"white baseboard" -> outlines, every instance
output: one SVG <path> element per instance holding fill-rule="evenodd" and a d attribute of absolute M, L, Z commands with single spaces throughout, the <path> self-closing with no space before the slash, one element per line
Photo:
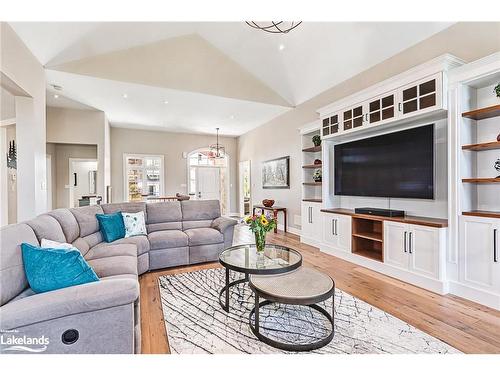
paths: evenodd
<path fill-rule="evenodd" d="M 478 289 L 465 285 L 457 281 L 449 281 L 450 290 L 448 291 L 452 294 L 475 302 L 489 307 L 500 311 L 500 295 Z"/>

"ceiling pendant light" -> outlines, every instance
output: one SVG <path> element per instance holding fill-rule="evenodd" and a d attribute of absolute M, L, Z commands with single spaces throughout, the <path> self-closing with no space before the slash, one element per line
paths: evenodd
<path fill-rule="evenodd" d="M 289 32 L 294 29 L 302 23 L 302 21 L 269 21 L 265 22 L 245 21 L 250 27 L 272 33 L 281 34 L 279 33 L 285 34 Z"/>
<path fill-rule="evenodd" d="M 217 126 L 216 130 L 217 134 L 216 139 L 216 144 L 213 144 L 209 146 L 209 150 L 208 157 L 212 159 L 221 159 L 225 157 L 225 148 L 223 145 L 219 144 L 219 129 Z"/>

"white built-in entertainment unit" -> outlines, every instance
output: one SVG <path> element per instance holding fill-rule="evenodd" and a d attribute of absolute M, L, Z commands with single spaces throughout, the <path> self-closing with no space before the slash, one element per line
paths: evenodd
<path fill-rule="evenodd" d="M 500 157 L 500 143 L 496 138 L 500 131 L 500 98 L 496 98 L 493 87 L 500 82 L 500 53 L 466 65 L 462 61 L 448 53 L 322 108 L 318 109 L 319 119 L 300 128 L 303 150 L 303 189 L 301 241 L 318 247 L 322 251 L 441 294 L 452 293 L 500 310 L 500 182 L 493 167 L 495 160 Z M 434 123 L 434 199 L 423 199 L 339 196 L 335 194 L 334 155 L 336 145 L 422 126 Z M 407 214 L 403 218 L 356 214 L 355 207 L 371 207 L 404 210 Z M 312 175 L 319 167 L 322 172 L 322 183 L 314 183 Z M 311 139 L 316 133 L 321 135 L 322 145 L 314 148 Z M 321 159 L 321 165 L 314 165 L 314 159 Z"/>

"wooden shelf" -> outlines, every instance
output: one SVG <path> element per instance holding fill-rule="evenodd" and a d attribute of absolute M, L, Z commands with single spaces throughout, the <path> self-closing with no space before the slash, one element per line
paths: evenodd
<path fill-rule="evenodd" d="M 321 213 L 322 212 L 337 214 L 349 215 L 355 218 L 363 218 L 371 220 L 380 221 L 387 221 L 400 222 L 410 224 L 420 225 L 439 228 L 447 227 L 449 222 L 445 219 L 434 218 L 413 216 L 397 217 L 389 217 L 373 215 L 357 214 L 353 210 L 341 208 L 329 208 L 327 209 L 321 209 Z"/>
<path fill-rule="evenodd" d="M 322 182 L 303 182 L 303 185 L 308 186 L 321 186 L 322 184 Z"/>
<path fill-rule="evenodd" d="M 476 120 L 480 120 L 495 117 L 500 116 L 500 105 L 495 105 L 493 106 L 487 107 L 474 110 L 462 113 L 462 117 L 468 118 Z"/>
<path fill-rule="evenodd" d="M 315 198 L 309 198 L 305 199 L 302 199 L 303 202 L 309 202 L 318 203 L 322 203 L 322 199 L 320 197 L 319 199 Z"/>
<path fill-rule="evenodd" d="M 476 210 L 472 211 L 468 211 L 462 212 L 462 215 L 469 216 L 483 217 L 492 218 L 496 218 L 500 219 L 500 212 L 498 211 L 487 211 Z"/>
<path fill-rule="evenodd" d="M 462 179 L 462 182 L 467 183 L 500 183 L 500 178 L 466 178 Z"/>
<path fill-rule="evenodd" d="M 500 142 L 498 141 L 493 141 L 495 142 L 490 142 L 474 144 L 464 145 L 462 147 L 463 150 L 478 151 L 500 149 Z"/>
<path fill-rule="evenodd" d="M 303 152 L 320 152 L 322 149 L 321 145 L 319 146 L 315 146 L 307 148 L 302 149 Z"/>
<path fill-rule="evenodd" d="M 383 254 L 380 252 L 373 251 L 371 250 L 359 249 L 351 253 L 362 256 L 375 260 L 382 262 L 383 262 Z"/>
<path fill-rule="evenodd" d="M 322 164 L 310 164 L 308 165 L 303 165 L 302 168 L 309 169 L 317 169 L 322 168 Z"/>
<path fill-rule="evenodd" d="M 361 233 L 352 233 L 352 237 L 353 236 L 370 240 L 381 242 L 383 242 L 382 235 L 381 233 L 363 232 L 359 232 Z"/>

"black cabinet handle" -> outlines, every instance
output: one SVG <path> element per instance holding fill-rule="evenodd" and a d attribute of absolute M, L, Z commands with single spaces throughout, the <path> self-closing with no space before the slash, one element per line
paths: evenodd
<path fill-rule="evenodd" d="M 493 246 L 494 252 L 494 262 L 498 262 L 497 255 L 497 229 L 494 229 L 493 234 L 494 248 Z"/>
<path fill-rule="evenodd" d="M 338 226 L 337 228 L 338 219 L 335 219 L 335 235 L 338 235 L 338 230 L 337 232 Z"/>
<path fill-rule="evenodd" d="M 407 231 L 405 231 L 404 234 L 404 251 L 406 254 L 407 250 Z"/>
<path fill-rule="evenodd" d="M 77 173 L 73 173 L 74 177 L 74 185 L 76 188 L 77 184 Z"/>
<path fill-rule="evenodd" d="M 409 232 L 409 236 L 408 245 L 409 253 L 412 254 L 412 232 Z"/>

